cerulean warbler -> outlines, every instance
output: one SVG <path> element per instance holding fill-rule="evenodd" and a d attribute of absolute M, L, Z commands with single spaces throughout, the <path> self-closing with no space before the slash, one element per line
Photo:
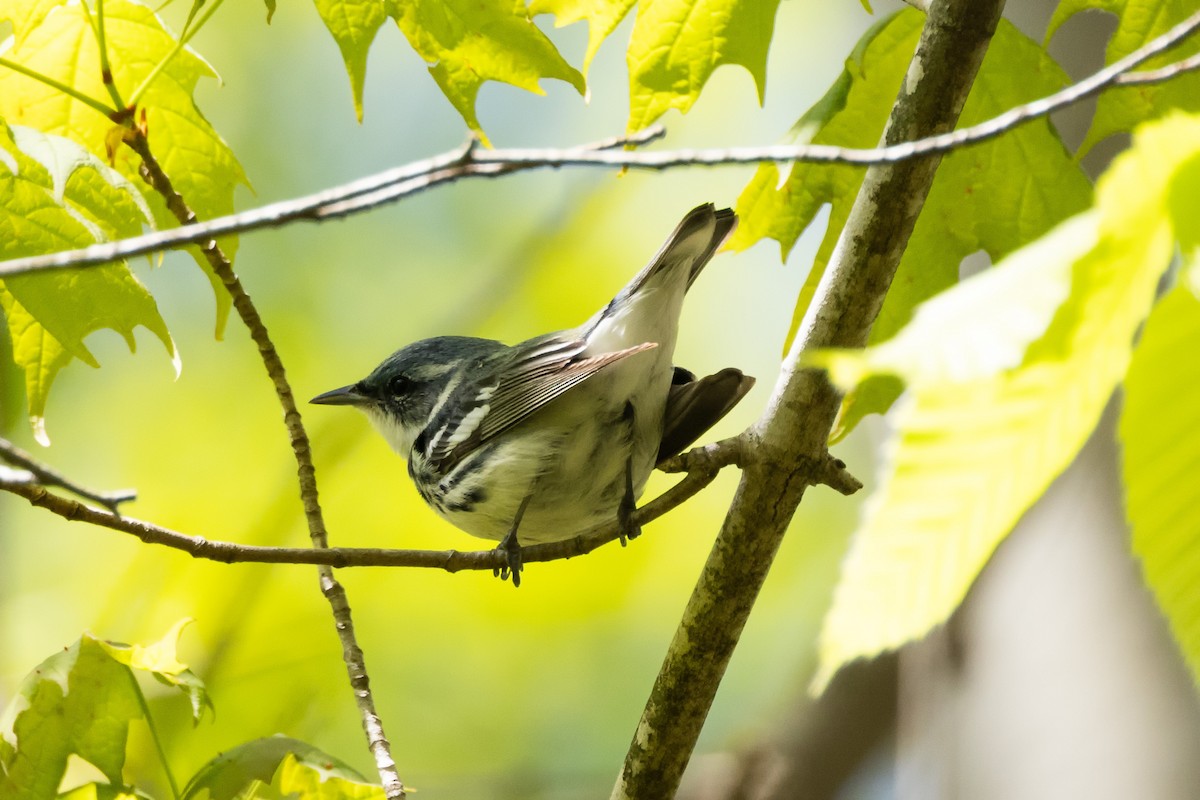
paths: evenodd
<path fill-rule="evenodd" d="M 441 516 L 469 534 L 501 542 L 514 583 L 520 585 L 520 542 L 535 543 L 567 539 L 617 518 L 622 542 L 641 533 L 633 518 L 635 503 L 656 464 L 679 453 L 734 407 L 755 381 L 732 368 L 701 379 L 671 363 L 685 291 L 737 225 L 734 212 L 705 204 L 688 213 L 653 259 L 615 298 L 580 327 L 543 335 L 512 346 L 481 338 L 450 336 L 421 340 L 392 354 L 362 381 L 318 395 L 312 403 L 360 407 L 397 452 L 408 459 L 408 470 L 422 498 Z"/>

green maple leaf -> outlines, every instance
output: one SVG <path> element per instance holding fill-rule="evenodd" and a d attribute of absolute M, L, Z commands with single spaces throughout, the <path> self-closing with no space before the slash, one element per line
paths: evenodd
<path fill-rule="evenodd" d="M 742 65 L 753 76 L 761 105 L 766 87 L 766 61 L 779 0 L 656 0 L 639 6 L 627 55 L 630 78 L 630 112 L 626 130 L 630 133 L 645 129 L 670 108 L 685 113 L 692 107 L 713 71 L 722 64 Z"/>
<path fill-rule="evenodd" d="M 1050 230 L 1056 223 L 1087 206 L 1092 187 L 1047 119 L 1029 123 L 996 139 L 948 154 L 943 160 L 871 335 L 871 342 L 886 340 L 908 321 L 914 306 L 957 282 L 962 258 L 981 250 L 995 260 Z M 861 184 L 866 168 L 852 165 L 796 163 L 783 181 L 776 164 L 761 165 L 736 204 L 742 221 L 729 246 L 741 250 L 766 237 L 778 240 L 784 258 L 824 204 L 831 204 L 828 228 L 796 304 L 789 342 L 807 310 Z M 921 33 L 924 15 L 908 9 L 880 22 L 863 36 L 838 80 L 822 99 L 794 126 L 790 140 L 863 148 L 876 146 Z M 1069 79 L 1039 46 L 1002 20 L 961 115 L 960 126 L 968 126 L 1064 87 Z M 883 381 L 861 384 L 845 403 L 833 439 L 842 438 L 864 414 L 884 412 L 898 394 L 892 384 Z"/>
<path fill-rule="evenodd" d="M 587 87 L 582 75 L 565 61 L 550 41 L 533 22 L 523 0 L 410 0 L 394 4 L 397 23 L 413 48 L 427 63 L 430 74 L 471 129 L 487 142 L 475 112 L 475 103 L 480 87 L 488 80 L 501 81 L 537 94 L 544 94 L 538 82 L 544 78 L 564 80 L 584 94 Z"/>

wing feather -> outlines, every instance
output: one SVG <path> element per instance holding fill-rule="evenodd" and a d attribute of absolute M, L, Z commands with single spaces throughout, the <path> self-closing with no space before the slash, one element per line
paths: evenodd
<path fill-rule="evenodd" d="M 549 337 L 520 346 L 526 349 L 500 373 L 478 381 L 466 381 L 446 405 L 457 410 L 453 418 L 429 427 L 438 433 L 422 447 L 428 459 L 442 471 L 447 471 L 484 444 L 527 418 L 574 387 L 594 376 L 608 366 L 658 345 L 653 342 L 646 342 L 627 349 L 581 358 L 587 344 L 584 340 Z"/>

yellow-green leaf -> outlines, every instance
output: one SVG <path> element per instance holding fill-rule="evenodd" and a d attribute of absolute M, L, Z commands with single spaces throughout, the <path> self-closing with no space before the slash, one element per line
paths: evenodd
<path fill-rule="evenodd" d="M 1099 98 L 1090 128 L 1080 148 L 1081 154 L 1111 135 L 1131 131 L 1135 125 L 1161 116 L 1172 109 L 1200 111 L 1200 72 L 1186 72 L 1166 82 L 1108 89 Z M 1103 10 L 1118 16 L 1117 28 L 1108 42 L 1105 61 L 1110 64 L 1130 54 L 1197 11 L 1196 0 L 1063 0 L 1057 5 L 1046 35 L 1047 43 L 1067 19 L 1082 11 Z M 1200 51 L 1200 40 L 1194 35 L 1168 51 L 1144 62 L 1138 69 L 1153 69 L 1165 66 Z"/>
<path fill-rule="evenodd" d="M 233 188 L 246 181 L 239 162 L 194 104 L 192 95 L 200 77 L 216 77 L 209 65 L 187 47 L 176 54 L 141 98 L 151 147 L 174 186 L 201 220 L 233 212 Z M 97 100 L 109 102 L 100 73 L 98 47 L 82 3 L 63 4 L 33 27 L 4 56 Z M 92 108 L 43 83 L 8 69 L 0 69 L 0 118 L 77 141 L 93 154 L 104 156 L 112 122 Z M 152 10 L 128 0 L 109 0 L 104 3 L 106 39 L 114 83 L 125 98 L 131 95 L 159 62 L 175 49 L 176 41 Z M 217 301 L 217 332 L 222 331 L 231 301 L 197 247 L 188 248 L 214 285 Z M 115 168 L 137 182 L 138 157 L 124 147 L 115 152 Z M 173 227 L 178 224 L 157 194 L 148 199 L 159 227 Z M 24 19 L 24 0 L 0 0 L 0 21 Z M 226 237 L 220 242 L 231 258 L 236 250 L 236 237 Z"/>
<path fill-rule="evenodd" d="M 565 61 L 550 41 L 533 22 L 523 0 L 411 0 L 396 4 L 398 25 L 415 51 L 427 62 L 430 74 L 470 127 L 487 142 L 475 112 L 475 102 L 480 87 L 487 80 L 501 81 L 537 94 L 544 94 L 538 82 L 546 77 L 566 81 L 583 94 L 587 88 L 582 75 Z"/>
<path fill-rule="evenodd" d="M 588 43 L 584 59 L 582 73 L 586 77 L 591 63 L 600 45 L 616 28 L 637 0 L 533 0 L 528 7 L 531 15 L 548 13 L 555 15 L 556 27 L 562 27 L 585 19 L 588 24 Z"/>
<path fill-rule="evenodd" d="M 151 798 L 137 790 L 129 787 L 93 782 L 76 787 L 57 796 L 57 800 L 151 800 Z"/>
<path fill-rule="evenodd" d="M 871 336 L 874 343 L 889 338 L 908 320 L 914 307 L 957 281 L 961 259 L 982 249 L 994 260 L 1041 235 L 1088 204 L 1092 188 L 1048 121 L 1041 119 L 989 142 L 950 154 L 943 160 Z M 824 204 L 832 204 L 825 236 L 797 302 L 789 342 L 807 309 L 860 186 L 865 169 L 853 166 L 797 163 L 783 182 L 775 165 L 762 165 L 737 201 L 741 222 L 730 246 L 741 250 L 766 237 L 779 241 L 784 258 Z M 834 87 L 794 126 L 790 140 L 869 148 L 877 143 L 919 37 L 924 16 L 911 8 L 884 20 L 863 36 Z M 965 127 L 1063 87 L 1069 79 L 1044 51 L 1009 23 L 1001 22 L 959 121 Z M 895 396 L 882 385 L 864 385 L 842 409 L 841 425 L 835 434 L 844 435 L 862 415 L 885 411 Z"/>
<path fill-rule="evenodd" d="M 1183 256 L 1178 285 L 1159 302 L 1147 321 L 1130 366 L 1118 432 L 1122 445 L 1126 511 L 1132 530 L 1133 551 L 1141 558 L 1145 578 L 1166 618 L 1194 678 L 1200 683 L 1200 607 L 1195 603 L 1195 588 L 1200 582 L 1200 507 L 1195 502 L 1196 466 L 1200 461 L 1200 361 L 1195 357 L 1200 345 L 1200 156 L 1188 161 L 1174 176 L 1167 204 Z"/>
<path fill-rule="evenodd" d="M 928 318 L 920 312 L 895 344 L 877 346 L 859 354 L 834 354 L 835 376 L 851 379 L 881 371 L 901 374 L 908 390 L 893 410 L 895 436 L 886 448 L 882 482 L 864 514 L 821 636 L 819 683 L 825 683 L 844 662 L 904 644 L 944 621 L 957 606 L 1001 539 L 1081 448 L 1129 363 L 1133 338 L 1153 302 L 1157 284 L 1174 248 L 1169 189 L 1181 168 L 1200 153 L 1200 118 L 1179 116 L 1145 127 L 1100 182 L 1096 210 L 1056 230 L 1047 240 L 1014 253 L 986 274 L 949 289 L 936 301 L 944 313 Z M 983 343 L 988 330 L 1018 346 L 1045 318 L 1065 274 L 1048 261 L 1057 248 L 1070 271 L 1070 294 L 1014 367 L 1012 351 Z M 1000 292 L 989 309 L 976 291 L 978 280 L 1007 281 L 1025 284 L 1025 290 Z M 1026 262 L 1030 257 L 1050 267 L 1039 271 Z M 1024 309 L 1034 317 L 1016 325 Z M 955 315 L 948 312 L 960 299 L 964 305 Z"/>
<path fill-rule="evenodd" d="M 199 721 L 204 709 L 212 710 L 212 704 L 204 684 L 177 655 L 178 641 L 184 628 L 193 621 L 189 617 L 180 620 L 158 641 L 148 645 L 101 642 L 102 645 L 113 659 L 132 668 L 151 673 L 162 683 L 177 687 L 187 695 L 190 701 L 194 720 Z"/>
<path fill-rule="evenodd" d="M 12 132 L 0 121 L 0 147 L 16 165 L 18 171 L 0 170 L 0 260 L 80 247 L 140 229 L 139 215 L 146 212 L 137 189 L 70 140 L 14 127 Z M 12 277 L 3 282 L 0 299 L 13 343 L 14 360 L 24 370 L 31 420 L 37 439 L 47 444 L 44 422 L 45 400 L 56 373 L 74 357 L 94 366 L 100 366 L 84 343 L 84 338 L 102 327 L 116 330 L 134 350 L 133 329 L 142 324 L 158 337 L 179 369 L 173 343 L 152 296 L 122 262 L 84 269 L 60 270 Z"/>
<path fill-rule="evenodd" d="M 63 4 L 65 0 L 25 0 L 21 2 L 7 2 L 0 6 L 0 19 L 7 19 L 12 23 L 14 36 L 16 43 L 20 44 L 31 30 L 35 29 L 52 9 Z"/>
<path fill-rule="evenodd" d="M 144 700 L 127 667 L 111 659 L 95 638 L 85 634 L 78 642 L 45 660 L 27 677 L 0 721 L 0 796 L 8 800 L 44 800 L 55 796 L 70 755 L 75 754 L 99 769 L 110 783 L 121 785 L 129 721 L 143 717 Z"/>
<path fill-rule="evenodd" d="M 655 0 L 640 4 L 626 58 L 630 77 L 630 113 L 626 130 L 631 133 L 646 128 L 670 108 L 685 113 L 692 107 L 713 71 L 724 63 L 744 66 L 754 78 L 761 105 L 766 85 L 766 60 L 779 0 Z"/>
<path fill-rule="evenodd" d="M 74 141 L 15 124 L 10 129 L 15 148 L 32 159 L 47 172 L 55 201 L 62 204 L 66 201 L 71 209 L 76 210 L 101 228 L 105 236 L 111 239 L 134 236 L 141 233 L 143 224 L 153 224 L 153 216 L 144 196 L 136 185 Z"/>
<path fill-rule="evenodd" d="M 11 294 L 0 285 L 0 310 L 3 310 L 12 345 L 14 362 L 24 373 L 29 416 L 35 439 L 45 446 L 49 444 L 45 423 L 45 407 L 50 388 L 59 371 L 73 361 L 73 356 L 13 298 Z"/>
<path fill-rule="evenodd" d="M 290 762 L 287 778 L 289 786 L 304 785 L 308 780 L 301 772 L 311 772 L 321 781 L 342 779 L 356 786 L 366 785 L 365 779 L 351 767 L 305 742 L 279 735 L 246 742 L 220 754 L 196 772 L 182 794 L 182 800 L 231 800 L 245 796 L 246 790 L 252 787 L 274 785 L 278 791 L 282 764 Z M 294 787 L 285 792 L 298 791 Z"/>
<path fill-rule="evenodd" d="M 954 384 L 986 379 L 1020 366 L 1030 344 L 1042 337 L 1052 318 L 1071 293 L 1073 265 L 1092 250 L 1097 242 L 1098 217 L 1091 211 L 1068 220 L 1048 234 L 1011 255 L 997 268 L 985 271 L 918 306 L 910 323 L 891 339 L 864 350 L 822 350 L 807 357 L 806 362 L 825 368 L 839 386 L 854 386 L 872 376 L 889 375 L 919 379 L 924 384 Z"/>
<path fill-rule="evenodd" d="M 1195 680 L 1200 681 L 1200 605 L 1196 601 L 1200 575 L 1200 504 L 1196 503 L 1197 467 L 1200 462 L 1200 360 L 1195 356 L 1200 347 L 1200 299 L 1180 285 L 1167 294 L 1151 313 L 1129 368 L 1119 429 L 1123 453 L 1122 473 L 1126 492 L 1126 511 L 1132 530 L 1132 547 L 1141 560 L 1145 578 L 1168 622 Z"/>
<path fill-rule="evenodd" d="M 339 47 L 350 79 L 354 104 L 357 117 L 361 123 L 363 116 L 362 96 L 366 72 L 368 51 L 379 29 L 386 19 L 384 0 L 315 0 L 317 11 Z"/>
<path fill-rule="evenodd" d="M 301 761 L 294 753 L 288 753 L 280 764 L 275 780 L 280 792 L 286 796 L 297 796 L 312 800 L 385 800 L 386 794 L 381 786 L 330 773 L 323 765 Z"/>

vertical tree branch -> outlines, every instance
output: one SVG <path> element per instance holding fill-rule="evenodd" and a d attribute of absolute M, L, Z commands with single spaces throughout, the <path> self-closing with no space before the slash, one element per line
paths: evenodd
<path fill-rule="evenodd" d="M 309 441 L 281 360 L 257 310 L 215 239 L 210 239 L 200 245 L 200 249 L 232 298 L 233 304 L 256 345 L 284 412 L 284 421 L 297 464 L 300 493 L 311 540 L 315 548 L 328 549 L 327 535 L 319 500 Z M 321 589 L 332 609 L 343 654 L 369 746 L 388 798 L 405 797 L 404 786 L 398 775 L 380 719 L 375 709 L 363 654 L 357 643 L 348 599 L 343 588 L 335 578 L 331 567 L 322 565 L 318 569 Z M 142 158 L 141 175 L 166 201 L 168 208 L 182 226 L 195 223 L 196 216 L 176 191 L 154 157 L 144 133 L 132 129 L 125 141 Z"/>
<path fill-rule="evenodd" d="M 940 162 L 940 155 L 870 168 L 783 368 L 764 417 L 746 434 L 751 440 L 740 483 L 727 516 L 666 655 L 636 731 L 611 798 L 659 799 L 673 797 L 740 634 L 804 490 L 815 482 L 813 473 L 827 459 L 826 444 L 840 397 L 822 372 L 800 366 L 802 352 L 817 347 L 863 347 L 884 299 Z M 949 131 L 954 127 L 1002 12 L 1004 0 L 934 0 L 917 48 L 883 136 L 887 145 Z"/>

